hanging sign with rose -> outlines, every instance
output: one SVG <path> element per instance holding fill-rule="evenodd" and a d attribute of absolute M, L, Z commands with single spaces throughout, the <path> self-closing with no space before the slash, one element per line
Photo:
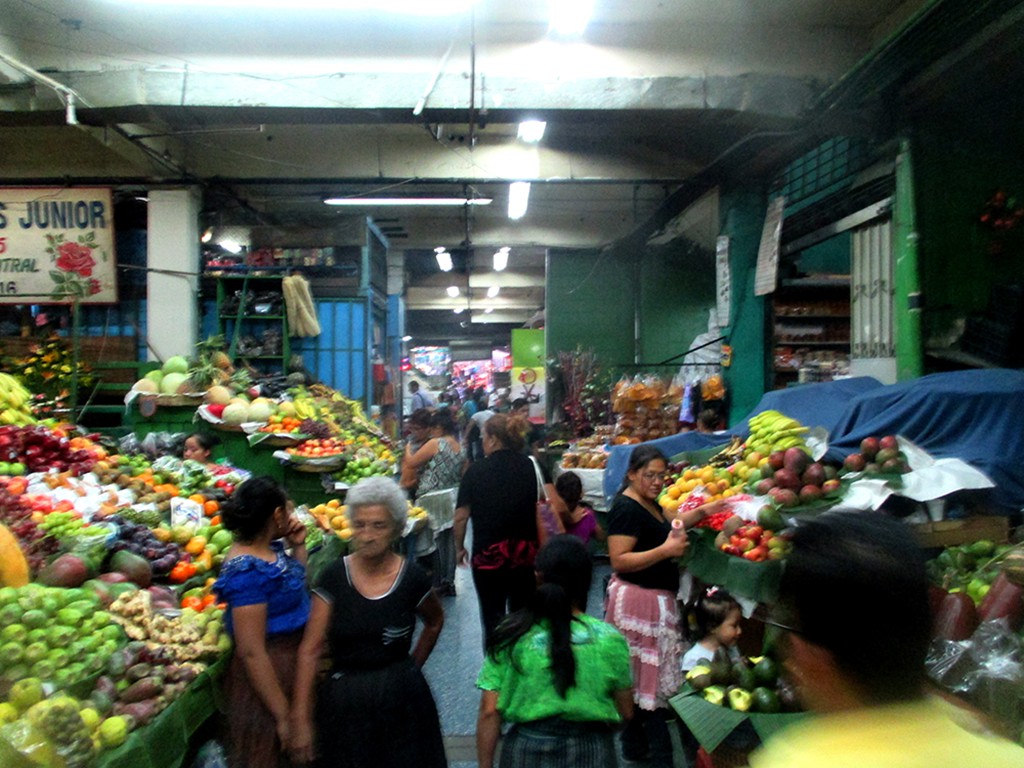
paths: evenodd
<path fill-rule="evenodd" d="M 0 303 L 113 303 L 117 301 L 112 198 L 110 189 L 99 188 L 0 189 Z"/>

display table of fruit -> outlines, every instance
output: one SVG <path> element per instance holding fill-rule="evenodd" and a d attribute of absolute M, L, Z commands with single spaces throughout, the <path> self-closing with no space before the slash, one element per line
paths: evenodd
<path fill-rule="evenodd" d="M 745 751 L 804 716 L 799 709 L 793 689 L 780 675 L 780 664 L 770 655 L 746 658 L 733 662 L 723 649 L 712 658 L 687 671 L 685 688 L 668 702 L 706 752 L 711 753 L 735 734 L 741 751 Z M 746 728 L 748 723 L 753 733 L 742 734 L 738 729 Z"/>
<path fill-rule="evenodd" d="M 89 436 L 75 434 L 66 426 L 0 427 L 0 581 L 0 765 L 102 766 L 107 765 L 168 765 L 188 747 L 184 740 L 213 712 L 212 667 L 230 647 L 219 607 L 209 589 L 232 536 L 219 525 L 219 505 L 239 479 L 211 475 L 200 465 L 171 458 L 150 461 L 144 457 L 110 454 Z"/>

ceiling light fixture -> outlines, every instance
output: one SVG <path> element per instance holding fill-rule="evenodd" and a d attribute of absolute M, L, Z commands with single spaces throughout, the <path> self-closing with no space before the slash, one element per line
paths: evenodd
<path fill-rule="evenodd" d="M 486 314 L 490 314 L 494 312 L 493 308 L 489 307 L 484 310 L 485 315 Z"/>
<path fill-rule="evenodd" d="M 530 191 L 530 182 L 517 181 L 510 184 L 509 189 L 508 218 L 517 220 L 523 217 L 527 210 Z"/>
<path fill-rule="evenodd" d="M 424 3 L 420 0 L 388 0 L 384 2 L 377 0 L 286 0 L 214 0 L 114 0 L 118 2 L 137 5 L 218 6 L 250 9 L 255 8 L 286 11 L 298 10 L 321 10 L 351 12 L 356 11 L 376 11 L 384 13 L 423 16 L 448 16 L 467 11 L 475 4 L 477 0 L 447 0 L 443 3 Z"/>
<path fill-rule="evenodd" d="M 494 298 L 498 296 L 500 290 L 498 285 L 491 285 L 488 289 L 486 294 L 488 298 Z"/>
<path fill-rule="evenodd" d="M 374 206 L 437 206 L 452 207 L 489 205 L 494 201 L 490 198 L 478 198 L 418 197 L 385 197 L 381 198 L 359 197 L 339 197 L 323 199 L 324 204 L 335 206 L 361 207 Z"/>
<path fill-rule="evenodd" d="M 543 137 L 546 127 L 546 122 L 539 120 L 527 120 L 519 123 L 518 127 L 517 138 L 528 143 L 538 143 Z"/>
<path fill-rule="evenodd" d="M 406 335 L 402 337 L 402 341 L 404 342 L 408 342 L 412 340 L 414 338 L 410 335 Z"/>
<path fill-rule="evenodd" d="M 452 285 L 447 287 L 446 291 L 448 296 L 452 298 L 457 298 L 460 292 L 457 286 Z"/>
<path fill-rule="evenodd" d="M 495 271 L 503 271 L 506 267 L 508 262 L 509 252 L 509 247 L 502 247 L 499 251 L 495 252 L 493 259 L 493 267 Z"/>
<path fill-rule="evenodd" d="M 451 254 L 446 251 L 444 247 L 436 247 L 435 250 L 436 259 L 439 267 L 443 272 L 450 272 L 453 268 L 453 263 Z"/>
<path fill-rule="evenodd" d="M 236 255 L 241 252 L 243 248 L 242 244 L 234 240 L 226 239 L 219 242 L 219 246 L 224 250 Z"/>
<path fill-rule="evenodd" d="M 550 28 L 555 35 L 563 37 L 578 37 L 582 35 L 590 19 L 594 4 L 593 0 L 550 0 L 551 19 Z"/>
<path fill-rule="evenodd" d="M 200 239 L 201 243 L 208 243 L 212 240 L 213 234 L 212 228 L 207 228 L 202 234 Z"/>
<path fill-rule="evenodd" d="M 453 310 L 453 313 L 457 315 L 462 313 L 465 309 L 462 307 L 458 307 Z"/>

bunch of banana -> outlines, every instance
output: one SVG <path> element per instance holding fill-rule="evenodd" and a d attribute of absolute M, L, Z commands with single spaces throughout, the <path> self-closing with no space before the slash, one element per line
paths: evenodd
<path fill-rule="evenodd" d="M 30 410 L 31 394 L 18 379 L 8 373 L 0 373 L 0 425 L 14 425 L 23 426 L 37 423 Z"/>
<path fill-rule="evenodd" d="M 737 437 L 732 437 L 730 444 L 710 458 L 707 464 L 714 467 L 726 467 L 730 466 L 743 457 L 744 449 L 744 444 L 741 438 Z"/>
<path fill-rule="evenodd" d="M 310 397 L 297 396 L 292 400 L 295 409 L 296 418 L 303 419 L 310 419 L 319 420 L 319 409 L 315 401 Z"/>
<path fill-rule="evenodd" d="M 785 450 L 792 447 L 798 447 L 807 448 L 803 435 L 809 432 L 809 428 L 803 425 L 798 421 L 775 410 L 769 410 L 760 413 L 750 419 L 750 434 L 747 439 L 746 444 L 748 452 L 756 452 L 765 457 L 775 451 Z"/>

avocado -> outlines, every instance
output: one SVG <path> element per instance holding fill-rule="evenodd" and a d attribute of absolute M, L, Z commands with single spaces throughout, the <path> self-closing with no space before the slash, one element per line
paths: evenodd
<path fill-rule="evenodd" d="M 756 679 L 753 670 L 743 662 L 738 662 L 733 665 L 732 672 L 732 683 L 742 689 L 751 690 L 756 687 Z"/>
<path fill-rule="evenodd" d="M 715 684 L 724 686 L 730 684 L 732 677 L 732 663 L 727 652 L 723 647 L 716 650 L 710 665 L 710 672 L 712 680 Z"/>
<path fill-rule="evenodd" d="M 753 698 L 750 692 L 739 687 L 734 686 L 727 690 L 727 699 L 729 707 L 735 711 L 744 712 L 750 710 L 753 703 Z"/>
<path fill-rule="evenodd" d="M 719 685 L 713 685 L 703 690 L 703 698 L 710 703 L 719 706 L 725 706 L 726 692 L 725 688 Z"/>
<path fill-rule="evenodd" d="M 771 689 L 764 687 L 757 687 L 751 693 L 752 699 L 752 703 L 754 711 L 762 713 L 778 713 L 781 709 L 781 703 L 778 695 Z"/>
<path fill-rule="evenodd" d="M 704 689 L 712 684 L 711 669 L 705 665 L 698 665 L 690 670 L 686 675 L 686 680 L 694 689 L 699 691 Z"/>
<path fill-rule="evenodd" d="M 753 671 L 754 676 L 757 682 L 762 686 L 773 688 L 777 685 L 779 675 L 777 666 L 773 660 L 768 657 L 764 657 L 754 666 Z"/>

